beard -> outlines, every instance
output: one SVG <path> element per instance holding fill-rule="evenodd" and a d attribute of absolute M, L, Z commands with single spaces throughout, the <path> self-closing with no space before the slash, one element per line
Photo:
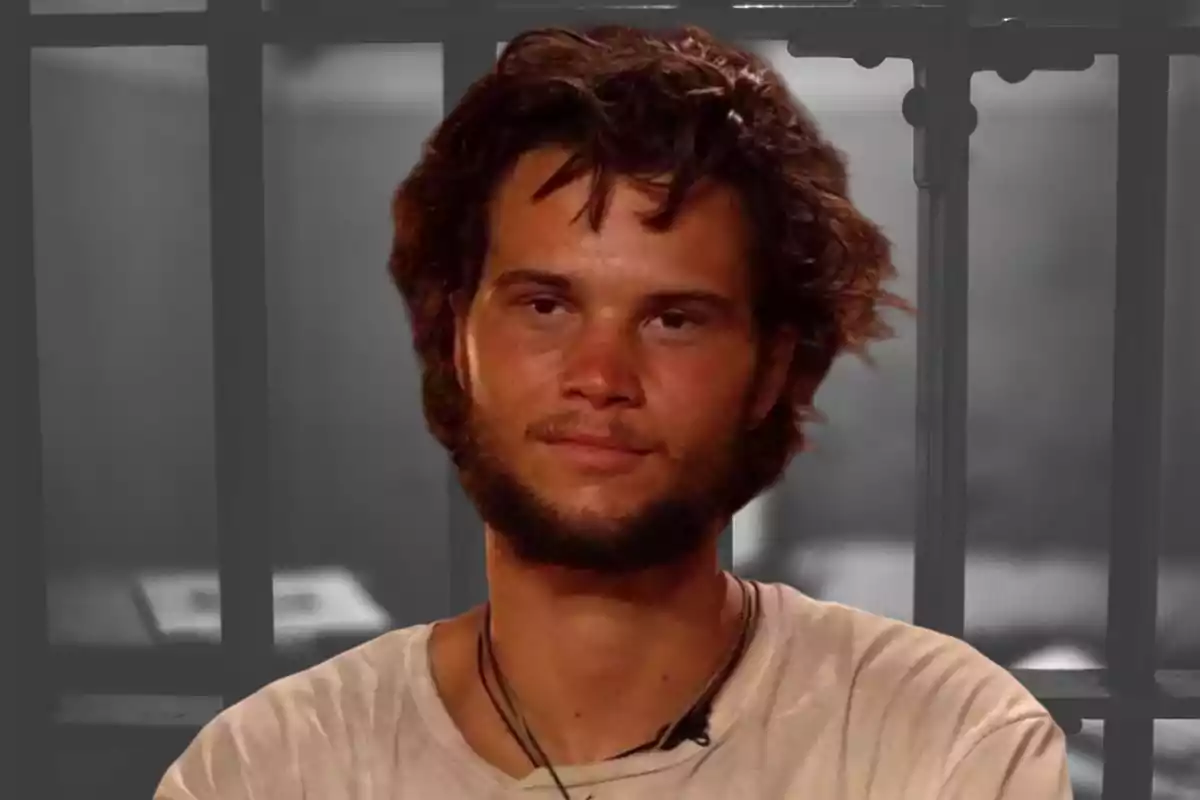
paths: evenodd
<path fill-rule="evenodd" d="M 503 537 L 517 557 L 527 563 L 559 567 L 607 575 L 622 575 L 680 563 L 701 549 L 713 534 L 712 526 L 718 519 L 732 514 L 732 477 L 741 462 L 737 445 L 742 437 L 730 434 L 725 449 L 719 449 L 703 464 L 679 464 L 679 474 L 690 476 L 689 482 L 680 484 L 634 510 L 615 517 L 593 512 L 565 512 L 546 500 L 508 468 L 492 443 L 488 427 L 473 410 L 468 423 L 468 433 L 456 459 L 461 483 L 486 524 Z"/>

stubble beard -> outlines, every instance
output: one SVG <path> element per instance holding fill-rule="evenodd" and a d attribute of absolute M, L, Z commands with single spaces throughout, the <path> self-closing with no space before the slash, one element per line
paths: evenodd
<path fill-rule="evenodd" d="M 488 424 L 473 409 L 468 424 L 468 433 L 457 459 L 461 483 L 486 524 L 503 537 L 514 554 L 525 563 L 558 567 L 614 576 L 669 566 L 688 559 L 707 543 L 718 520 L 732 513 L 731 480 L 741 462 L 735 445 L 742 437 L 730 435 L 724 448 L 715 448 L 705 464 L 681 464 L 681 473 L 690 479 L 629 513 L 614 518 L 588 512 L 565 512 L 543 498 L 508 467 L 494 445 Z"/>

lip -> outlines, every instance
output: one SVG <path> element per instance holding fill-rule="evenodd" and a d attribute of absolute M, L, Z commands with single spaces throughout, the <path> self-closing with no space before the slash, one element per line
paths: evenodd
<path fill-rule="evenodd" d="M 628 448 L 608 439 L 583 435 L 553 440 L 549 445 L 558 457 L 580 468 L 591 471 L 612 472 L 620 472 L 627 471 L 637 466 L 648 453 Z"/>

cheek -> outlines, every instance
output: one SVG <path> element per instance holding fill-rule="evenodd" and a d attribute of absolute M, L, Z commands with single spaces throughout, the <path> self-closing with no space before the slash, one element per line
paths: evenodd
<path fill-rule="evenodd" d="M 647 387 L 650 404 L 655 408 L 655 417 L 662 421 L 662 432 L 672 440 L 677 450 L 691 452 L 726 446 L 729 437 L 735 435 L 743 421 L 751 392 L 752 366 L 749 359 L 740 353 L 713 354 L 707 356 L 675 360 L 668 366 L 660 367 Z"/>
<path fill-rule="evenodd" d="M 471 336 L 468 348 L 468 367 L 472 403 L 490 419 L 505 420 L 506 424 L 525 426 L 554 390 L 558 356 L 551 353 L 531 353 L 503 335 Z"/>

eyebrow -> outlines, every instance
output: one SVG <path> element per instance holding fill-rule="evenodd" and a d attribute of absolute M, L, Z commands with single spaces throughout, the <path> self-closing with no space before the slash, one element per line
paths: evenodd
<path fill-rule="evenodd" d="M 495 289 L 504 289 L 525 284 L 533 284 L 563 291 L 569 290 L 572 285 L 570 279 L 562 275 L 546 271 L 527 268 L 519 268 L 505 271 L 495 278 L 494 285 Z"/>
<path fill-rule="evenodd" d="M 733 315 L 736 311 L 735 303 L 728 297 L 716 292 L 696 289 L 690 290 L 681 289 L 656 292 L 649 295 L 645 303 L 654 308 L 661 308 L 679 305 L 703 305 L 723 314 Z M 494 281 L 494 287 L 500 290 L 522 285 L 534 285 L 565 293 L 574 287 L 571 279 L 561 274 L 537 269 L 525 268 L 516 268 L 501 273 Z"/>

